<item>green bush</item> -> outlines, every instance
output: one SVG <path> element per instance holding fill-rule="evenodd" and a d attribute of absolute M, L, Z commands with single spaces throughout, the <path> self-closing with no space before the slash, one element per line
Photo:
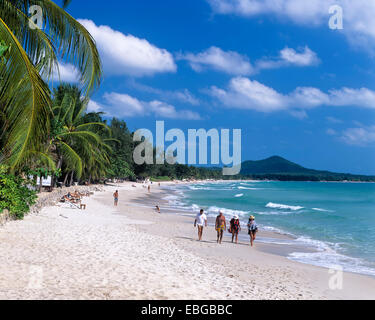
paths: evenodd
<path fill-rule="evenodd" d="M 28 181 L 19 177 L 9 174 L 6 167 L 0 165 L 0 213 L 5 209 L 9 211 L 11 216 L 16 219 L 23 219 L 24 215 L 29 212 L 30 208 L 36 201 L 37 197 L 36 192 L 27 188 Z"/>

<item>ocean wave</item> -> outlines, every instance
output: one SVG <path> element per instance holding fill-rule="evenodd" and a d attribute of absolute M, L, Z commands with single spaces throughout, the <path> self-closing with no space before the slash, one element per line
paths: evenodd
<path fill-rule="evenodd" d="M 239 198 L 244 196 L 244 194 L 238 194 L 233 197 Z"/>
<path fill-rule="evenodd" d="M 261 190 L 258 188 L 252 188 L 240 186 L 237 188 L 240 190 Z"/>
<path fill-rule="evenodd" d="M 297 252 L 293 253 L 288 256 L 289 259 L 298 262 L 336 270 L 341 270 L 345 271 L 350 272 L 375 276 L 375 266 L 359 258 L 354 258 L 343 255 L 333 251 L 326 251 L 322 252 L 317 252 L 311 253 Z"/>
<path fill-rule="evenodd" d="M 288 215 L 292 214 L 292 211 L 257 211 L 259 212 L 254 212 L 258 215 Z"/>
<path fill-rule="evenodd" d="M 214 190 L 213 188 L 200 186 L 189 186 L 187 187 L 191 190 Z"/>
<path fill-rule="evenodd" d="M 165 197 L 164 196 L 163 200 L 167 200 L 170 206 L 177 207 L 184 207 L 186 204 L 182 201 L 181 200 L 181 196 L 171 195 L 169 195 Z"/>
<path fill-rule="evenodd" d="M 220 212 L 224 213 L 223 214 L 228 216 L 228 217 L 237 215 L 240 217 L 242 217 L 248 214 L 248 212 L 239 210 L 235 210 L 226 208 L 220 208 L 215 206 L 211 206 L 207 211 L 208 215 L 216 215 Z"/>
<path fill-rule="evenodd" d="M 304 207 L 298 206 L 293 206 L 281 204 L 277 204 L 271 202 L 266 205 L 267 208 L 279 209 L 288 210 L 297 211 L 303 209 L 304 209 Z"/>
<path fill-rule="evenodd" d="M 234 189 L 232 188 L 220 188 L 220 189 L 216 187 L 200 186 L 188 186 L 188 189 L 191 190 L 195 191 L 197 190 L 214 191 L 229 191 Z"/>
<path fill-rule="evenodd" d="M 317 208 L 312 208 L 312 210 L 320 212 L 333 212 L 335 211 L 325 209 Z"/>

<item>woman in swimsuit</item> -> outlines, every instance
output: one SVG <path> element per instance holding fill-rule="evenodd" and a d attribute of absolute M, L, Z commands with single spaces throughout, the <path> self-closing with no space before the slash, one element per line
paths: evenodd
<path fill-rule="evenodd" d="M 232 243 L 234 242 L 234 238 L 237 245 L 238 243 L 238 235 L 241 230 L 240 221 L 239 222 L 239 217 L 236 215 L 231 221 L 230 223 L 231 227 L 230 226 L 230 231 L 232 234 Z"/>
<path fill-rule="evenodd" d="M 258 231 L 258 227 L 255 221 L 255 217 L 254 216 L 250 216 L 248 226 L 248 233 L 250 237 L 250 243 L 252 248 L 254 244 L 254 241 L 256 240 L 256 236 Z"/>

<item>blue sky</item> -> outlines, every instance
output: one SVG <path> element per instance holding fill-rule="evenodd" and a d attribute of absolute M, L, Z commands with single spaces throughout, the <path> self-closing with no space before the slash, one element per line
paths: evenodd
<path fill-rule="evenodd" d="M 242 158 L 255 160 L 274 155 L 279 155 L 310 168 L 375 175 L 375 84 L 374 79 L 375 3 L 370 1 L 326 0 L 312 0 L 308 2 L 300 0 L 195 0 L 185 1 L 167 0 L 159 1 L 139 0 L 135 1 L 93 0 L 88 7 L 84 1 L 72 1 L 68 11 L 85 25 L 97 42 L 104 66 L 104 82 L 92 98 L 89 110 L 102 111 L 125 120 L 131 130 L 146 128 L 153 130 L 156 120 L 165 120 L 167 129 L 180 128 L 187 133 L 187 129 L 214 128 L 242 129 Z M 330 17 L 329 6 L 338 3 L 343 7 L 344 30 L 331 30 L 328 25 Z M 62 67 L 62 80 L 74 81 L 74 69 L 65 63 Z"/>

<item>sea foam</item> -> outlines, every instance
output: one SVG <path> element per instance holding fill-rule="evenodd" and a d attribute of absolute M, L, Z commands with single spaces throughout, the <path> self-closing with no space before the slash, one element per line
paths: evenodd
<path fill-rule="evenodd" d="M 300 206 L 295 206 L 280 204 L 278 204 L 270 202 L 265 206 L 268 208 L 278 209 L 287 210 L 297 211 L 305 208 Z"/>

